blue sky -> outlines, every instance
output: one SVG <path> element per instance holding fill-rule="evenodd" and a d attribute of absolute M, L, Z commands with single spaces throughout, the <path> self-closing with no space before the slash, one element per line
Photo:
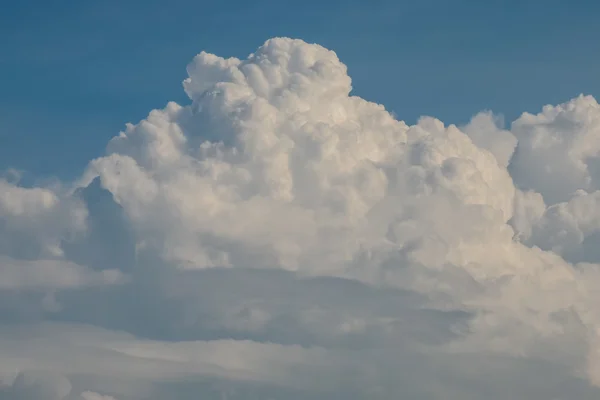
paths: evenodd
<path fill-rule="evenodd" d="M 221 55 L 245 57 L 271 36 L 291 36 L 334 49 L 349 68 L 355 94 L 382 104 L 410 123 L 423 114 L 436 116 L 447 122 L 463 122 L 482 108 L 505 114 L 509 121 L 524 111 L 537 111 L 543 104 L 563 102 L 580 93 L 600 95 L 600 46 L 599 3 L 594 1 L 503 0 L 339 1 L 203 1 L 175 0 L 171 1 L 69 0 L 54 2 L 34 0 L 6 3 L 0 15 L 0 150 L 0 170 L 15 168 L 25 171 L 25 176 L 75 178 L 90 159 L 101 154 L 108 139 L 118 133 L 127 121 L 138 122 L 152 109 L 161 107 L 171 100 L 186 104 L 187 100 L 181 86 L 187 63 L 202 49 Z"/>

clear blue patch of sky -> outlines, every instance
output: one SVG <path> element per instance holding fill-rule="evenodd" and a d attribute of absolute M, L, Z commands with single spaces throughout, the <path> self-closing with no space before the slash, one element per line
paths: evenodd
<path fill-rule="evenodd" d="M 461 123 L 480 110 L 489 109 L 504 114 L 509 122 L 524 111 L 538 111 L 543 104 L 563 102 L 583 92 L 600 98 L 600 2 L 579 0 L 362 0 L 312 0 L 296 1 L 274 0 L 157 1 L 25 0 L 3 4 L 0 13 L 0 171 L 9 168 L 24 169 L 29 176 L 57 176 L 67 180 L 77 176 L 89 160 L 102 154 L 107 141 L 124 127 L 125 122 L 138 122 L 152 109 L 163 107 L 169 100 L 188 103 L 181 86 L 187 64 L 201 49 L 223 56 L 244 57 L 272 36 L 288 36 L 316 42 L 336 51 L 353 77 L 354 94 L 382 104 L 412 124 L 420 115 L 433 115 L 448 123 Z"/>

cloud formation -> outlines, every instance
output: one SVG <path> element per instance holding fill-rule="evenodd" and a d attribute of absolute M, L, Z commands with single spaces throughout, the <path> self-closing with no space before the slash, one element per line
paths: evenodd
<path fill-rule="evenodd" d="M 73 400 L 164 398 L 291 399 L 497 399 L 598 398 L 600 381 L 600 317 L 597 307 L 600 254 L 595 244 L 600 235 L 600 107 L 593 97 L 582 96 L 534 115 L 525 113 L 508 128 L 490 111 L 478 114 L 461 128 L 426 116 L 411 126 L 395 118 L 384 107 L 352 95 L 351 78 L 334 52 L 297 39 L 271 39 L 243 61 L 200 52 L 188 66 L 184 89 L 192 102 L 186 106 L 170 103 L 109 141 L 105 156 L 91 161 L 77 182 L 29 189 L 7 179 L 0 181 L 0 377 L 5 382 L 0 399 L 43 398 Z"/>

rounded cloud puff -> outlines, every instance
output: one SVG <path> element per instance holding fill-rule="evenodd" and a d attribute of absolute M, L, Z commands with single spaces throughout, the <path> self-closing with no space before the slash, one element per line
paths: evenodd
<path fill-rule="evenodd" d="M 542 194 L 547 204 L 555 204 L 569 199 L 578 190 L 596 190 L 600 188 L 599 162 L 600 154 L 600 106 L 593 97 L 583 95 L 564 104 L 556 106 L 545 106 L 541 113 L 534 115 L 525 112 L 512 126 L 512 131 L 518 140 L 518 146 L 509 167 L 518 187 L 527 190 L 534 190 Z"/>
<path fill-rule="evenodd" d="M 349 95 L 351 87 L 346 68 L 331 51 L 298 40 L 272 39 L 246 60 L 224 59 L 203 53 L 196 57 L 188 69 L 190 77 L 183 83 L 193 104 L 185 108 L 172 104 L 162 111 L 153 111 L 149 117 L 111 141 L 108 156 L 94 161 L 92 167 L 142 232 L 158 241 L 168 259 L 202 266 L 275 266 L 293 270 L 314 269 L 343 271 L 360 250 L 387 242 L 385 233 L 391 221 L 427 199 L 481 207 L 483 213 L 502 222 L 511 219 L 514 189 L 510 176 L 491 153 L 477 148 L 466 134 L 454 126 L 446 127 L 439 120 L 424 118 L 413 128 L 396 120 L 381 106 Z M 387 221 L 371 216 L 388 212 Z M 390 198 L 398 201 L 395 207 L 389 207 Z"/>

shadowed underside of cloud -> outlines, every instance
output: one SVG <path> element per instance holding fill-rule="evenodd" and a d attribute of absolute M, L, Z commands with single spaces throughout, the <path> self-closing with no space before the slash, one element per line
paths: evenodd
<path fill-rule="evenodd" d="M 102 400 L 151 399 L 459 399 L 597 399 L 600 394 L 599 296 L 600 274 L 600 107 L 593 97 L 581 96 L 558 106 L 545 106 L 538 115 L 524 114 L 507 128 L 490 111 L 477 114 L 467 126 L 446 125 L 430 116 L 409 127 L 379 105 L 351 95 L 351 79 L 333 51 L 298 40 L 278 38 L 270 40 L 243 61 L 200 52 L 190 64 L 184 86 L 190 105 L 169 104 L 110 140 L 105 156 L 91 161 L 77 182 L 26 189 L 16 181 L 0 180 L 0 391 L 0 399 Z"/>

